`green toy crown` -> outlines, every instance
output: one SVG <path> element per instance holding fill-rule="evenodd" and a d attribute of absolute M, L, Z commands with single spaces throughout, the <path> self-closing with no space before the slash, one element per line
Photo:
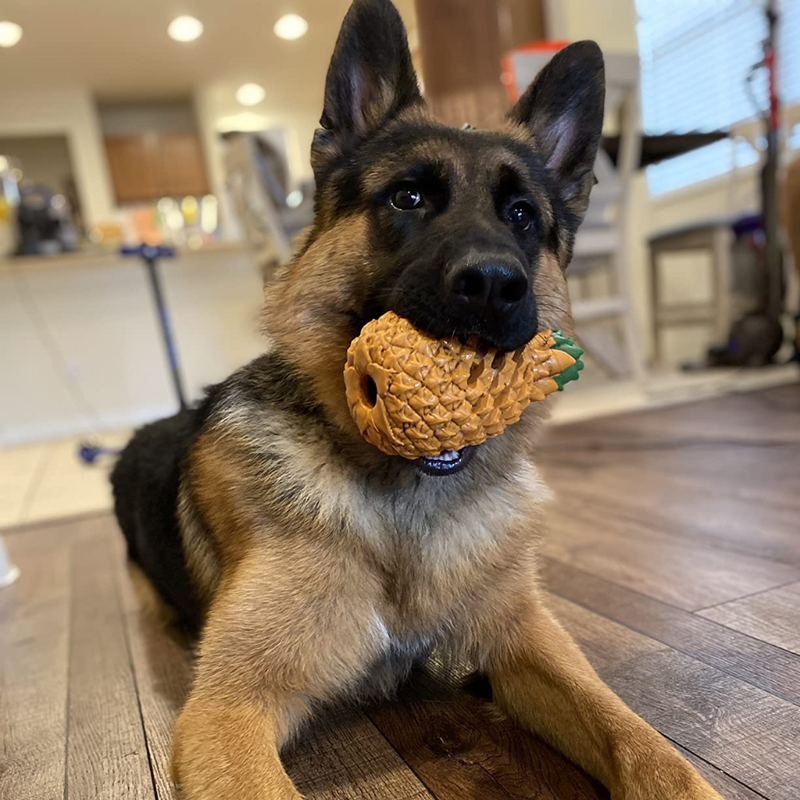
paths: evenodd
<path fill-rule="evenodd" d="M 577 380 L 580 372 L 584 369 L 584 363 L 580 358 L 585 352 L 575 344 L 574 339 L 563 335 L 559 330 L 552 333 L 555 344 L 553 348 L 565 352 L 575 359 L 575 363 L 559 374 L 552 377 L 558 386 L 558 391 L 563 391 L 564 386 L 568 383 Z"/>

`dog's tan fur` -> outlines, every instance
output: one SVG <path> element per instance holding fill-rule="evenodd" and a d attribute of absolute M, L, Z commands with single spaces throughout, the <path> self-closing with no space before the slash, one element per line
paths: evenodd
<path fill-rule="evenodd" d="M 719 796 L 674 749 L 609 690 L 547 608 L 537 578 L 537 551 L 549 495 L 531 458 L 531 447 L 550 401 L 530 406 L 520 422 L 481 447 L 465 477 L 420 480 L 410 469 L 387 472 L 387 458 L 362 440 L 346 406 L 342 376 L 344 354 L 355 332 L 349 310 L 362 304 L 374 278 L 368 219 L 359 212 L 336 216 L 331 188 L 323 186 L 319 200 L 317 232 L 269 291 L 263 320 L 271 345 L 309 383 L 320 412 L 303 420 L 235 395 L 206 425 L 195 440 L 182 475 L 178 511 L 191 579 L 206 610 L 194 687 L 176 725 L 172 768 L 186 800 L 296 800 L 299 796 L 281 765 L 279 752 L 320 702 L 368 690 L 390 691 L 410 663 L 436 650 L 448 657 L 468 660 L 489 677 L 497 706 L 523 726 L 539 734 L 605 784 L 615 800 L 720 800 Z M 565 273 L 570 242 L 558 241 L 540 257 L 534 280 L 541 328 L 572 329 Z M 467 162 L 456 146 L 432 139 L 424 145 L 437 160 L 446 162 L 463 182 L 513 156 L 499 147 L 478 164 Z M 365 180 L 380 186 L 394 166 L 391 153 Z M 506 132 L 526 142 L 532 134 L 517 123 Z M 406 109 L 405 117 L 424 117 L 423 107 Z M 538 200 L 543 215 L 550 213 L 546 193 Z M 327 141 L 317 149 L 321 160 L 333 146 Z M 359 124 L 381 116 L 370 111 Z"/>

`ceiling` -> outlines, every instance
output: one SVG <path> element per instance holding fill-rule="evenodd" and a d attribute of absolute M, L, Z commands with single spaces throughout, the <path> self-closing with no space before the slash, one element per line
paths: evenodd
<path fill-rule="evenodd" d="M 21 24 L 25 35 L 16 47 L 0 50 L 0 90 L 67 85 L 86 85 L 102 99 L 174 97 L 211 82 L 237 84 L 252 81 L 262 84 L 267 91 L 266 104 L 316 101 L 321 95 L 325 72 L 342 18 L 350 0 L 72 0 L 66 3 L 49 0 L 4 0 L 0 17 Z M 202 38 L 187 44 L 172 41 L 166 33 L 170 20 L 182 14 L 197 16 L 206 28 Z M 273 23 L 285 13 L 299 13 L 310 22 L 308 34 L 297 41 L 282 41 L 273 34 Z M 396 4 L 414 36 L 414 0 L 397 0 Z"/>

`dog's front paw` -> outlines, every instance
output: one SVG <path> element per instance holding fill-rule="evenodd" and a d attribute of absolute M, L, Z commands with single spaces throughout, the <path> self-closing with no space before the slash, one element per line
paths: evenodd
<path fill-rule="evenodd" d="M 688 771 L 677 774 L 673 771 L 661 772 L 656 769 L 651 775 L 643 776 L 641 782 L 636 781 L 622 790 L 613 793 L 612 800 L 726 800 L 718 792 L 687 764 Z"/>
<path fill-rule="evenodd" d="M 660 740 L 656 742 L 660 752 L 654 752 L 657 748 L 650 748 L 646 755 L 642 751 L 636 757 L 624 760 L 624 768 L 620 773 L 619 783 L 612 788 L 612 800 L 725 800 L 696 770 L 683 756 Z"/>

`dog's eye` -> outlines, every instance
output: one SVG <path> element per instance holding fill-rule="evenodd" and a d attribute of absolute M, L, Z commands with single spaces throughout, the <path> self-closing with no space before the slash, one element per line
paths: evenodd
<path fill-rule="evenodd" d="M 423 202 L 423 197 L 421 192 L 416 185 L 409 183 L 403 185 L 395 191 L 391 198 L 391 202 L 395 209 L 405 211 L 412 210 L 420 207 Z"/>
<path fill-rule="evenodd" d="M 533 223 L 534 213 L 530 205 L 526 202 L 522 201 L 518 201 L 511 205 L 506 212 L 508 221 L 516 228 L 522 231 L 526 231 L 530 229 Z"/>

